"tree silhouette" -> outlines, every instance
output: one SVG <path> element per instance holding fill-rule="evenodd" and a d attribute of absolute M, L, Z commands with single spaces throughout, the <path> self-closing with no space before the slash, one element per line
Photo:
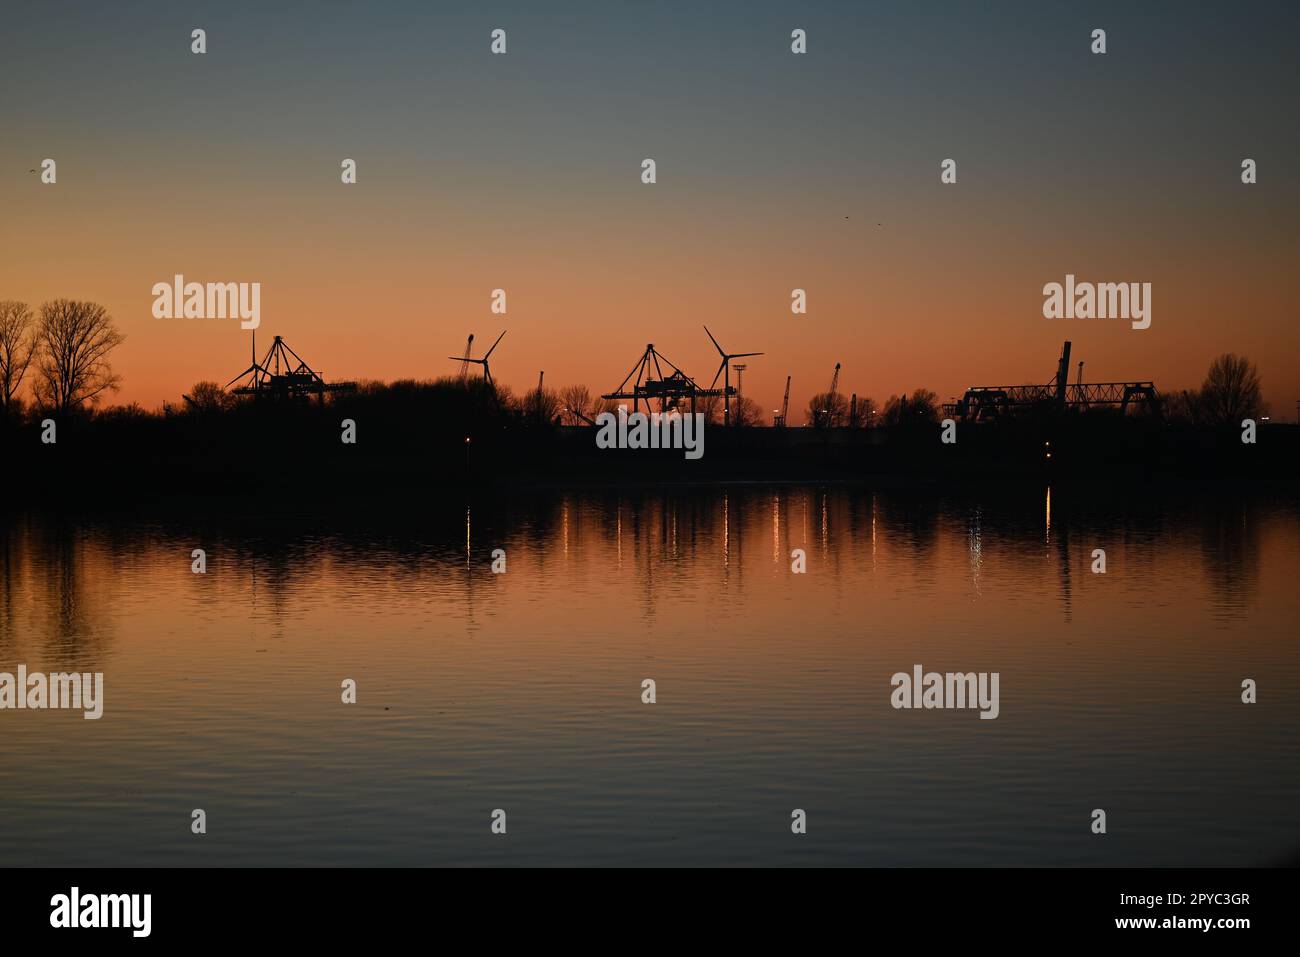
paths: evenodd
<path fill-rule="evenodd" d="M 33 392 L 39 404 L 49 410 L 65 413 L 86 403 L 96 404 L 103 391 L 117 391 L 122 377 L 113 372 L 107 358 L 110 352 L 125 340 L 104 308 L 93 302 L 58 299 L 42 304 L 37 336 L 38 345 Z"/>
<path fill-rule="evenodd" d="M 808 410 L 809 421 L 816 427 L 836 427 L 846 424 L 849 410 L 849 398 L 838 391 L 834 393 L 824 392 L 813 395 L 808 404 Z"/>
<path fill-rule="evenodd" d="M 887 402 L 881 416 L 883 425 L 890 427 L 929 424 L 937 423 L 939 416 L 939 409 L 936 392 L 920 388 L 913 391 L 911 396 L 891 396 Z"/>
<path fill-rule="evenodd" d="M 533 389 L 526 393 L 520 401 L 520 411 L 528 419 L 540 424 L 548 424 L 555 420 L 561 409 L 561 402 L 559 396 L 553 391 L 539 387 Z"/>
<path fill-rule="evenodd" d="M 745 428 L 758 426 L 762 424 L 763 411 L 756 401 L 748 396 L 738 395 L 731 401 L 730 417 L 732 427 Z"/>
<path fill-rule="evenodd" d="M 1183 427 L 1199 425 L 1204 419 L 1202 395 L 1200 390 L 1181 389 L 1161 394 L 1161 412 L 1166 421 Z"/>
<path fill-rule="evenodd" d="M 235 403 L 235 397 L 224 391 L 218 383 L 204 380 L 196 383 L 185 397 L 189 402 L 191 408 L 201 412 L 210 412 L 225 411 L 233 407 Z"/>
<path fill-rule="evenodd" d="M 704 415 L 704 421 L 710 425 L 720 425 L 723 420 L 724 401 L 722 397 L 714 395 L 697 397 L 695 405 L 696 413 Z M 683 412 L 689 412 L 691 407 L 688 399 L 683 404 Z"/>
<path fill-rule="evenodd" d="M 859 396 L 856 409 L 850 405 L 849 417 L 845 423 L 851 428 L 869 428 L 881 424 L 877 421 L 879 417 L 875 403 L 869 396 Z"/>
<path fill-rule="evenodd" d="M 1256 366 L 1245 357 L 1229 353 L 1218 356 L 1212 363 L 1201 389 L 1201 407 L 1205 420 L 1212 424 L 1239 424 L 1243 418 L 1260 416 L 1266 411 L 1262 399 L 1261 380 Z"/>
<path fill-rule="evenodd" d="M 32 311 L 26 303 L 12 300 L 0 301 L 0 409 L 7 413 L 12 412 L 17 406 L 16 395 L 23 381 L 36 350 L 37 332 Z"/>
<path fill-rule="evenodd" d="M 584 385 L 569 385 L 560 390 L 561 413 L 563 424 L 571 426 L 579 426 L 587 424 L 585 417 L 590 418 L 595 410 L 591 394 L 588 388 Z"/>

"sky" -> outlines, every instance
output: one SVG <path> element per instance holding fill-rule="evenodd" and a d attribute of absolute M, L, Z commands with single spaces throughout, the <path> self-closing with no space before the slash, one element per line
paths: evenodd
<path fill-rule="evenodd" d="M 876 399 L 924 386 L 946 401 L 971 385 L 1047 382 L 1066 338 L 1088 381 L 1151 379 L 1162 392 L 1198 385 L 1214 355 L 1233 350 L 1257 362 L 1275 418 L 1293 420 L 1300 395 L 1300 229 L 1297 35 L 1300 5 L 1292 3 L 685 3 L 29 3 L 8 9 L 0 45 L 0 300 L 91 299 L 106 306 L 127 338 L 112 359 L 124 382 L 113 402 L 174 403 L 199 379 L 224 383 L 249 365 L 250 334 L 232 320 L 154 318 L 152 286 L 182 273 L 191 282 L 261 282 L 260 353 L 277 333 L 327 379 L 427 379 L 457 371 L 446 357 L 510 331 L 493 357 L 493 376 L 517 390 L 582 382 L 598 393 L 617 387 L 649 342 L 698 380 L 710 381 L 719 363 L 703 324 L 732 352 L 765 352 L 748 360 L 743 391 L 772 410 L 791 375 L 792 424 L 842 363 L 840 389 Z M 1043 286 L 1069 274 L 1090 282 L 1151 282 L 1152 323 L 1043 319 Z M 507 54 L 489 53 L 492 29 L 506 30 Z M 192 29 L 207 30 L 207 53 L 190 53 Z M 1258 183 L 1241 184 L 1242 159 L 1258 163 Z M 807 290 L 807 315 L 791 314 L 794 288 Z M 1107 53 L 1090 52 L 1093 28 L 1107 30 Z M 57 184 L 28 171 L 55 158 Z M 357 160 L 357 183 L 339 181 L 344 158 Z M 793 29 L 806 30 L 808 53 L 790 52 Z M 656 160 L 657 183 L 641 183 L 642 159 Z M 939 181 L 945 158 L 957 160 L 957 183 Z M 507 314 L 490 312 L 495 288 L 507 291 Z"/>

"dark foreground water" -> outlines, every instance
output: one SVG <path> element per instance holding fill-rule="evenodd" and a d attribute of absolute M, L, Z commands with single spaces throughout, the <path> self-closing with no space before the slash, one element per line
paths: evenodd
<path fill-rule="evenodd" d="M 72 711 L 0 710 L 0 863 L 7 865 L 847 864 L 878 865 L 1235 865 L 1279 862 L 1300 852 L 1299 507 L 1287 496 L 1218 490 L 1186 494 L 1030 490 L 994 499 L 820 488 L 756 486 L 701 490 L 540 493 L 504 502 L 441 497 L 393 504 L 366 497 L 327 506 L 189 504 L 122 515 L 12 514 L 0 520 L 0 671 L 103 671 L 104 717 L 93 722 Z M 981 721 L 973 710 L 894 710 L 889 677 L 919 664 L 927 670 L 999 672 L 1000 717 Z M 1244 678 L 1258 682 L 1258 704 L 1240 702 Z M 207 574 L 191 573 L 192 549 L 207 550 Z M 207 812 L 207 834 L 190 833 L 193 808 Z M 790 833 L 793 809 L 807 811 L 807 834 Z M 1107 834 L 1090 833 L 1094 808 L 1107 811 Z M 507 834 L 490 832 L 493 809 L 506 811 Z M 792 549 L 806 551 L 807 573 L 791 573 Z M 357 704 L 340 701 L 346 678 L 358 682 Z M 1094 548 L 1106 549 L 1107 573 L 1092 574 Z M 641 702 L 645 678 L 657 682 L 657 703 Z M 494 548 L 505 549 L 506 573 L 491 573 Z"/>

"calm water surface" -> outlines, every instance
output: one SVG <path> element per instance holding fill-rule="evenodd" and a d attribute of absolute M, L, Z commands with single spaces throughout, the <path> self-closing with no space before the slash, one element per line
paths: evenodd
<path fill-rule="evenodd" d="M 536 493 L 503 501 L 440 496 L 383 506 L 372 497 L 336 506 L 192 504 L 125 515 L 21 513 L 0 517 L 0 669 L 104 671 L 106 713 L 0 711 L 0 863 L 8 865 L 850 864 L 871 865 L 1242 865 L 1274 862 L 1300 852 L 1300 675 L 1296 639 L 1300 610 L 1300 508 L 1292 497 L 1219 491 L 1163 497 L 1035 489 L 994 499 L 811 487 Z M 918 664 L 937 671 L 999 671 L 1001 717 L 982 722 L 974 711 L 896 711 L 889 705 L 890 676 Z M 1089 833 L 1091 809 L 1107 809 L 1109 834 Z M 208 834 L 190 834 L 190 809 L 206 809 Z M 492 809 L 508 811 L 508 835 L 489 833 Z M 808 834 L 790 834 L 791 809 L 808 811 Z M 1239 702 L 1244 677 L 1259 682 L 1259 704 Z M 208 574 L 191 574 L 191 549 L 207 550 Z M 358 681 L 358 704 L 340 703 L 342 679 Z M 808 573 L 792 575 L 790 551 L 806 550 Z M 1108 573 L 1091 574 L 1093 548 L 1106 549 Z M 657 681 L 657 704 L 641 704 L 642 679 Z M 491 574 L 492 549 L 506 549 L 507 573 Z"/>

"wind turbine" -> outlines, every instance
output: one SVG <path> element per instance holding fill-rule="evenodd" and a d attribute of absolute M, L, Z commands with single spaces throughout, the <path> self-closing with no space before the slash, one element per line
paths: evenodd
<path fill-rule="evenodd" d="M 729 409 L 730 387 L 729 383 L 730 359 L 764 355 L 760 352 L 729 354 L 724 351 L 708 329 L 704 326 L 706 333 L 723 359 L 710 386 L 713 389 L 719 376 L 724 376 L 724 426 L 729 426 Z"/>
<path fill-rule="evenodd" d="M 491 354 L 504 336 L 504 330 L 481 359 L 473 359 L 470 355 L 473 339 L 472 333 L 469 337 L 465 357 L 447 357 L 461 362 L 461 377 L 466 376 L 470 362 L 483 366 L 484 378 L 489 384 L 493 382 L 488 361 Z"/>
<path fill-rule="evenodd" d="M 251 352 L 252 364 L 249 368 L 242 372 L 224 386 L 223 389 L 227 389 L 240 379 L 252 373 L 253 377 L 251 383 L 255 385 L 262 374 L 269 374 L 263 365 L 258 362 L 256 354 L 256 333 L 254 329 L 252 333 L 252 341 Z"/>

